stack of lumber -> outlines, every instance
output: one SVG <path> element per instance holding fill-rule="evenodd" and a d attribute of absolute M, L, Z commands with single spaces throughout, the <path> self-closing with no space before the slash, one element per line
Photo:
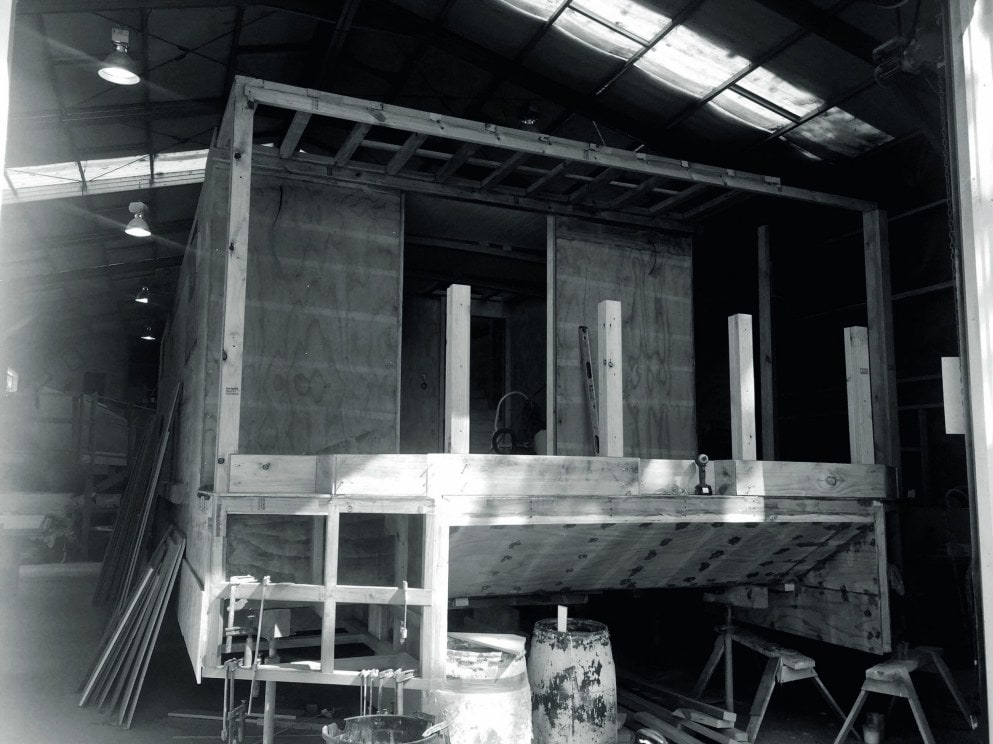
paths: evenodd
<path fill-rule="evenodd" d="M 735 713 L 664 687 L 642 681 L 626 679 L 620 683 L 618 690 L 619 714 L 624 713 L 626 726 L 637 731 L 639 737 L 648 741 L 661 741 L 670 744 L 734 744 L 748 742 L 748 736 L 746 732 L 735 727 L 736 717 Z"/>
<path fill-rule="evenodd" d="M 137 453 L 131 465 L 127 482 L 101 568 L 93 600 L 95 605 L 111 605 L 117 615 L 122 603 L 132 587 L 151 519 L 159 477 L 168 446 L 168 440 L 179 391 L 178 388 L 166 419 L 157 414 L 152 417 L 144 433 Z"/>
<path fill-rule="evenodd" d="M 158 545 L 133 590 L 129 593 L 121 610 L 113 619 L 105 632 L 97 658 L 83 683 L 79 706 L 98 706 L 101 713 L 108 713 L 118 725 L 130 728 L 139 696 L 180 565 L 186 541 L 171 527 Z"/>

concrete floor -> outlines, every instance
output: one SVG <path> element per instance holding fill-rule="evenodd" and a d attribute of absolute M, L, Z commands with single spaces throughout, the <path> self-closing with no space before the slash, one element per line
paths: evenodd
<path fill-rule="evenodd" d="M 68 564 L 52 566 L 23 567 L 17 595 L 0 602 L 0 637 L 3 641 L 0 665 L 1 744 L 161 744 L 168 742 L 195 744 L 219 739 L 220 722 L 171 718 L 168 712 L 193 709 L 220 712 L 222 690 L 220 681 L 210 680 L 197 686 L 172 611 L 164 622 L 131 730 L 120 729 L 91 707 L 78 708 L 78 689 L 92 663 L 104 624 L 104 613 L 90 605 L 99 569 L 98 564 Z M 811 685 L 801 681 L 776 690 L 757 744 L 831 744 L 839 726 Z M 917 688 L 939 744 L 983 744 L 983 737 L 967 729 L 946 691 L 929 675 L 922 675 Z M 326 708 L 351 705 L 348 689 L 282 685 L 279 706 Z M 907 744 L 920 741 L 904 701 L 895 701 L 887 719 L 887 744 Z M 277 735 L 277 742 L 304 744 L 321 741 L 320 735 L 296 730 Z M 850 706 L 862 680 L 853 680 L 851 689 L 833 690 L 843 708 Z M 247 742 L 260 742 L 260 728 L 249 726 Z M 739 707 L 747 710 L 747 701 L 740 701 Z"/>

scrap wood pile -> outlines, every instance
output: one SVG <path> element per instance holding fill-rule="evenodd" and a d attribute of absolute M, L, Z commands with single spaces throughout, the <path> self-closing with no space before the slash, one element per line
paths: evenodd
<path fill-rule="evenodd" d="M 617 693 L 619 718 L 624 717 L 624 725 L 636 733 L 630 740 L 666 744 L 734 744 L 748 741 L 748 733 L 735 727 L 736 721 L 735 713 L 656 684 L 630 679 L 619 680 Z"/>
<path fill-rule="evenodd" d="M 97 657 L 82 685 L 79 706 L 98 706 L 101 713 L 108 713 L 118 725 L 130 728 L 137 703 L 182 558 L 186 540 L 172 527 L 158 545 L 134 588 L 128 595 L 121 610 L 113 617 L 104 634 Z"/>

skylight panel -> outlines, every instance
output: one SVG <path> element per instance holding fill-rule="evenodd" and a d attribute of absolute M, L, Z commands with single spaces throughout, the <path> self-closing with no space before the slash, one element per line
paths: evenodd
<path fill-rule="evenodd" d="M 799 117 L 803 117 L 823 105 L 824 101 L 809 91 L 796 86 L 763 67 L 759 67 L 738 81 L 737 85 L 776 104 L 782 108 Z"/>
<path fill-rule="evenodd" d="M 696 97 L 703 96 L 749 65 L 749 60 L 733 53 L 684 26 L 678 26 L 661 41 L 649 50 L 635 65 L 665 84 Z"/>
<path fill-rule="evenodd" d="M 570 7 L 597 17 L 605 23 L 641 40 L 643 44 L 647 43 L 670 22 L 670 18 L 654 11 L 633 0 L 573 0 Z"/>
<path fill-rule="evenodd" d="M 534 17 L 544 20 L 549 19 L 562 4 L 566 0 L 500 0 L 505 4 Z"/>
<path fill-rule="evenodd" d="M 642 49 L 643 45 L 595 19 L 569 7 L 557 20 L 554 26 L 580 41 L 606 53 L 625 60 Z"/>
<path fill-rule="evenodd" d="M 6 168 L 6 176 L 15 189 L 20 189 L 60 185 L 68 183 L 79 183 L 81 179 L 77 166 L 75 162 L 62 163 Z"/>
<path fill-rule="evenodd" d="M 790 123 L 790 120 L 758 103 L 729 89 L 716 96 L 709 104 L 721 113 L 748 125 L 770 132 Z"/>
<path fill-rule="evenodd" d="M 891 140 L 892 136 L 874 127 L 868 123 L 839 108 L 835 107 L 830 109 L 793 130 L 785 135 L 786 140 L 806 140 L 843 155 L 855 157 Z"/>
<path fill-rule="evenodd" d="M 203 149 L 199 150 L 171 153 L 164 153 L 156 156 L 154 170 L 156 176 L 174 173 L 181 173 L 198 170 L 203 170 L 206 166 L 208 150 Z"/>
<path fill-rule="evenodd" d="M 148 155 L 88 160 L 82 163 L 83 171 L 87 181 L 93 181 L 103 178 L 116 178 L 149 176 Z"/>

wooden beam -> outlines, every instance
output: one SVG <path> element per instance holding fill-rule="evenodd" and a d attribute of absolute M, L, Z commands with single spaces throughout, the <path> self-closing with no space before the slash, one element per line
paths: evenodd
<path fill-rule="evenodd" d="M 888 235 L 888 225 L 885 211 L 876 209 L 863 212 L 863 223 L 870 368 L 872 372 L 872 402 L 875 462 L 892 466 L 898 469 L 898 484 L 900 463 L 899 432 L 897 413 L 897 399 Z"/>
<path fill-rule="evenodd" d="M 343 143 L 338 150 L 333 161 L 335 166 L 341 167 L 347 164 L 352 157 L 366 135 L 373 125 L 366 123 L 359 123 L 353 127 Z"/>
<path fill-rule="evenodd" d="M 311 114 L 308 112 L 296 111 L 279 147 L 279 154 L 281 158 L 286 158 L 293 154 L 296 150 L 300 140 L 311 118 Z"/>
<path fill-rule="evenodd" d="M 864 200 L 784 185 L 772 177 L 595 145 L 528 131 L 519 130 L 318 91 L 304 90 L 269 81 L 243 79 L 248 98 L 258 103 L 293 110 L 309 111 L 319 115 L 477 144 L 516 150 L 526 153 L 681 180 L 707 184 L 754 193 L 766 194 L 860 211 L 874 209 L 876 205 Z"/>
<path fill-rule="evenodd" d="M 873 430 L 872 390 L 870 370 L 868 332 L 865 327 L 850 327 L 845 329 L 846 386 L 847 388 L 850 455 L 851 462 L 857 464 L 873 464 L 875 460 L 875 452 Z"/>
<path fill-rule="evenodd" d="M 993 10 L 993 0 L 954 0 L 948 11 L 952 89 L 952 114 L 957 173 L 951 178 L 956 190 L 961 233 L 960 301 L 963 344 L 963 375 L 968 422 L 966 451 L 970 467 L 970 496 L 975 509 L 977 542 L 974 563 L 978 567 L 981 596 L 982 627 L 988 628 L 993 616 L 993 450 L 989 445 L 993 438 L 993 283 L 990 279 L 990 268 L 993 264 L 993 152 L 993 111 L 990 106 L 990 91 L 993 87 L 993 54 L 989 25 Z M 983 632 L 986 711 L 993 711 L 993 632 Z"/>
<path fill-rule="evenodd" d="M 732 458 L 738 460 L 757 460 L 757 451 L 755 416 L 754 362 L 751 315 L 738 314 L 729 317 L 728 324 L 731 412 Z"/>
<path fill-rule="evenodd" d="M 232 156 L 229 174 L 229 191 L 224 272 L 224 296 L 222 312 L 222 328 L 216 436 L 216 453 L 213 483 L 215 491 L 223 492 L 228 490 L 229 457 L 238 452 L 241 405 L 242 365 L 248 256 L 249 219 L 254 105 L 244 96 L 242 85 L 237 80 L 232 95 L 233 99 L 231 145 Z"/>
<path fill-rule="evenodd" d="M 608 300 L 598 303 L 598 337 L 597 341 L 599 365 L 599 421 L 601 454 L 610 457 L 624 457 L 624 410 L 622 364 L 622 335 L 621 302 Z"/>
<path fill-rule="evenodd" d="M 526 187 L 525 192 L 529 196 L 563 174 L 572 164 L 567 161 L 563 161 L 554 167 L 548 170 L 545 174 L 541 176 Z"/>
<path fill-rule="evenodd" d="M 464 143 L 459 148 L 439 170 L 435 176 L 435 183 L 443 183 L 449 178 L 479 149 L 479 145 L 468 143 Z"/>
<path fill-rule="evenodd" d="M 411 134 L 407 139 L 399 150 L 394 155 L 386 166 L 386 171 L 387 175 L 394 176 L 399 173 L 413 156 L 418 148 L 427 140 L 427 134 Z"/>
<path fill-rule="evenodd" d="M 469 364 L 470 350 L 470 288 L 465 285 L 451 285 L 447 291 L 446 338 L 445 419 L 445 433 L 446 453 L 465 454 L 469 453 L 470 438 Z"/>
<path fill-rule="evenodd" d="M 515 152 L 508 157 L 496 170 L 481 181 L 481 190 L 487 190 L 499 184 L 511 174 L 522 161 L 529 157 L 526 153 L 520 152 Z"/>
<path fill-rule="evenodd" d="M 763 225 L 758 228 L 758 297 L 759 333 L 758 345 L 759 355 L 761 448 L 761 457 L 766 460 L 776 460 L 774 372 L 773 356 L 774 352 L 772 321 L 771 260 L 771 248 L 769 226 Z"/>
<path fill-rule="evenodd" d="M 360 162 L 349 163 L 348 167 L 338 168 L 333 160 L 312 155 L 303 156 L 299 154 L 283 161 L 270 147 L 257 147 L 253 160 L 257 171 L 265 170 L 269 172 L 286 174 L 299 180 L 327 183 L 328 178 L 344 183 L 356 184 L 361 188 L 379 187 L 460 199 L 464 199 L 550 214 L 587 218 L 591 217 L 591 209 L 581 206 L 573 206 L 561 197 L 557 200 L 551 196 L 534 198 L 526 196 L 523 189 L 499 186 L 487 191 L 480 190 L 477 183 L 462 179 L 450 183 L 387 175 L 382 167 Z M 685 223 L 670 219 L 652 217 L 646 213 L 596 210 L 595 216 L 601 221 L 681 232 L 692 232 L 692 228 Z"/>

